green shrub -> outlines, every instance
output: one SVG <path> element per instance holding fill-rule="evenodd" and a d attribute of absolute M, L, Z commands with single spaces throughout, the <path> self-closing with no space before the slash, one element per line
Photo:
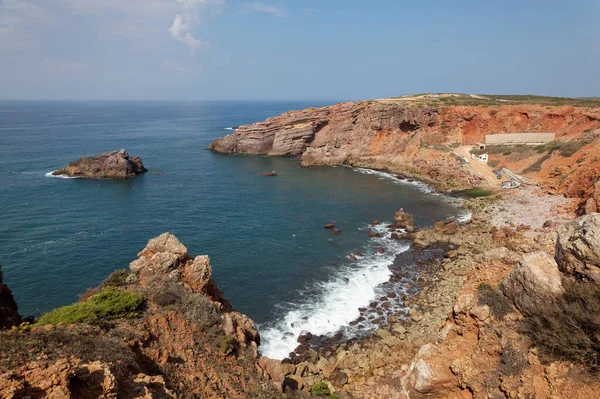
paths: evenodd
<path fill-rule="evenodd" d="M 220 341 L 219 348 L 220 352 L 226 355 L 231 354 L 234 349 L 234 338 L 229 335 L 223 335 Z"/>
<path fill-rule="evenodd" d="M 594 283 L 572 281 L 563 283 L 565 290 L 564 294 L 553 301 L 547 301 L 541 306 L 524 310 L 528 316 L 523 320 L 522 331 L 531 338 L 533 345 L 537 347 L 543 360 L 549 361 L 564 360 L 580 363 L 592 371 L 598 371 L 600 358 L 600 287 Z"/>
<path fill-rule="evenodd" d="M 500 161 L 498 160 L 490 160 L 488 163 L 488 165 L 493 168 L 494 168 L 498 165 Z"/>
<path fill-rule="evenodd" d="M 321 382 L 317 383 L 312 386 L 310 391 L 312 396 L 328 396 L 332 393 L 331 392 L 326 382 Z"/>
<path fill-rule="evenodd" d="M 475 187 L 473 188 L 464 190 L 457 192 L 460 194 L 470 198 L 486 197 L 492 194 L 492 190 L 483 189 L 479 187 Z"/>
<path fill-rule="evenodd" d="M 131 316 L 141 307 L 144 301 L 140 295 L 133 293 L 122 291 L 113 287 L 108 287 L 101 292 L 92 296 L 83 302 L 78 303 L 62 307 L 43 315 L 38 322 L 39 325 L 52 324 L 91 323 Z"/>
<path fill-rule="evenodd" d="M 512 154 L 512 151 L 504 151 L 503 154 L 504 156 L 508 156 L 508 155 Z"/>

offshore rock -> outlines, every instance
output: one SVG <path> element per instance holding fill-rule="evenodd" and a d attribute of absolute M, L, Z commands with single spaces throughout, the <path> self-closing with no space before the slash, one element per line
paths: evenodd
<path fill-rule="evenodd" d="M 3 282 L 3 275 L 2 268 L 0 265 L 0 329 L 7 328 L 20 324 L 21 318 L 18 313 L 18 307 L 14 299 L 11 291 Z"/>
<path fill-rule="evenodd" d="M 52 174 L 56 176 L 64 176 L 94 179 L 127 179 L 147 171 L 139 157 L 131 158 L 126 150 L 122 149 L 119 151 L 112 151 L 93 156 L 83 157 L 76 161 L 70 163 L 67 167 L 54 171 Z"/>

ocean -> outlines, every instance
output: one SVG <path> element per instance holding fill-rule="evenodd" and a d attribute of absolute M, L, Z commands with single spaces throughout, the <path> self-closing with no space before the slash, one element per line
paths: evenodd
<path fill-rule="evenodd" d="M 234 307 L 257 322 L 262 339 L 261 351 L 268 356 L 283 358 L 296 346 L 296 337 L 304 330 L 328 336 L 340 331 L 353 335 L 347 324 L 358 317 L 358 309 L 380 295 L 378 288 L 390 278 L 390 267 L 397 255 L 409 249 L 408 242 L 390 240 L 386 227 L 399 207 L 414 215 L 418 227 L 462 212 L 455 201 L 432 192 L 426 187 L 374 171 L 341 167 L 300 168 L 298 159 L 218 155 L 205 149 L 214 138 L 230 133 L 233 127 L 262 120 L 288 110 L 327 105 L 317 102 L 0 102 L 0 260 L 7 285 L 13 290 L 21 315 L 37 315 L 78 300 L 79 295 L 103 281 L 114 270 L 126 268 L 151 238 L 167 231 L 176 235 L 192 255 L 209 254 L 214 278 Z M 140 156 L 150 172 L 127 181 L 68 179 L 52 177 L 47 174 L 83 156 L 124 148 L 133 156 Z M 389 238 L 368 238 L 365 229 L 374 219 L 380 221 L 374 228 Z M 334 220 L 343 233 L 334 235 L 322 226 Z M 277 177 L 259 177 L 257 172 L 277 170 Z M 347 255 L 360 252 L 363 256 L 351 261 Z M 386 248 L 383 254 L 376 253 L 377 246 Z"/>

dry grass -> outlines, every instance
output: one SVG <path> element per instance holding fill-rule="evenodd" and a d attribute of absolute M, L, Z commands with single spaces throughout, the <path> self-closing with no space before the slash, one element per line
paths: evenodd
<path fill-rule="evenodd" d="M 533 345 L 537 347 L 543 359 L 548 361 L 559 360 L 566 360 L 575 362 L 583 365 L 592 371 L 598 371 L 598 363 L 600 359 L 600 286 L 592 283 L 570 281 L 565 283 L 565 294 L 554 301 L 550 301 L 540 308 L 531 309 L 526 312 L 530 315 L 524 319 L 522 329 L 525 334 L 531 338 Z"/>

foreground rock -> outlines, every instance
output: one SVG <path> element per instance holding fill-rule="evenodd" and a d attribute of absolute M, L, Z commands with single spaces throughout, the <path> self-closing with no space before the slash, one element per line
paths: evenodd
<path fill-rule="evenodd" d="M 146 398 L 185 398 L 189 397 L 245 399 L 249 397 L 270 399 L 282 396 L 271 382 L 269 373 L 259 366 L 257 348 L 259 337 L 253 322 L 248 317 L 233 310 L 211 278 L 212 269 L 208 256 L 190 256 L 185 246 L 173 235 L 166 233 L 151 240 L 131 265 L 132 272 L 120 271 L 114 273 L 99 287 L 91 292 L 116 292 L 141 296 L 145 302 L 134 314 L 109 321 L 102 319 L 91 324 L 81 323 L 27 327 L 12 331 L 0 331 L 0 398 Z M 270 364 L 267 358 L 262 364 Z"/>
<path fill-rule="evenodd" d="M 600 214 L 593 213 L 567 223 L 558 230 L 558 238 L 556 246 L 556 260 L 559 264 L 562 271 L 569 274 L 586 278 L 600 284 Z"/>
<path fill-rule="evenodd" d="M 537 252 L 535 253 L 525 254 L 519 262 L 503 281 L 500 286 L 503 292 L 510 298 L 511 298 L 519 310 L 526 312 L 531 309 L 543 306 L 554 298 L 562 293 L 562 288 L 561 275 L 558 266 L 553 257 L 544 252 Z"/>
<path fill-rule="evenodd" d="M 59 176 L 64 176 L 94 179 L 127 179 L 147 171 L 139 157 L 131 158 L 126 150 L 122 150 L 103 153 L 95 156 L 84 157 L 74 162 L 71 162 L 67 167 L 55 171 L 52 175 Z"/>
<path fill-rule="evenodd" d="M 21 319 L 18 313 L 18 308 L 11 291 L 3 282 L 3 275 L 2 268 L 0 265 L 0 329 L 11 327 L 20 324 Z"/>

